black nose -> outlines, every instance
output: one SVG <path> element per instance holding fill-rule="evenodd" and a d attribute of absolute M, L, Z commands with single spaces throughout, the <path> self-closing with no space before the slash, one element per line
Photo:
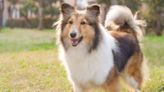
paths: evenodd
<path fill-rule="evenodd" d="M 71 32 L 73 33 L 70 33 L 71 38 L 75 38 L 76 37 L 76 33 L 75 32 Z"/>

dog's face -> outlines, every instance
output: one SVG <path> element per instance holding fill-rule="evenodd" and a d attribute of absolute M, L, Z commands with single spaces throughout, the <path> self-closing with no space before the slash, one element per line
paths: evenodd
<path fill-rule="evenodd" d="M 61 35 L 60 35 L 62 43 L 63 43 L 66 48 L 67 46 L 67 48 L 71 46 L 73 47 L 77 46 L 81 43 L 89 44 L 93 44 L 93 39 L 95 39 L 96 29 L 98 25 L 98 17 L 100 12 L 99 10 L 99 6 L 95 5 L 93 5 L 89 7 L 88 6 L 86 10 L 80 11 L 76 10 L 75 7 L 73 7 L 67 4 L 62 4 L 61 9 L 62 17 L 61 30 Z"/>

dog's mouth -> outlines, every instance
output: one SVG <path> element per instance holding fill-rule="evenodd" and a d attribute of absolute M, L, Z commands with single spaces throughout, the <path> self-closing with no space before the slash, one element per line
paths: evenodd
<path fill-rule="evenodd" d="M 76 47 L 74 46 L 76 46 L 82 41 L 83 37 L 79 37 L 81 38 L 72 38 L 71 41 L 72 46 Z"/>

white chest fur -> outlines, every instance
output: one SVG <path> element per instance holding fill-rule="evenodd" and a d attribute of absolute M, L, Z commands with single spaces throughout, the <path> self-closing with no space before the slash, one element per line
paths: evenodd
<path fill-rule="evenodd" d="M 82 84 L 88 84 L 86 83 L 91 82 L 97 85 L 98 85 L 102 84 L 105 80 L 108 74 L 110 69 L 112 68 L 113 64 L 113 60 L 111 51 L 106 49 L 101 49 L 101 50 L 90 53 L 86 53 L 83 48 L 79 50 L 71 51 L 67 53 L 67 63 L 69 70 L 71 78 L 76 81 Z"/>

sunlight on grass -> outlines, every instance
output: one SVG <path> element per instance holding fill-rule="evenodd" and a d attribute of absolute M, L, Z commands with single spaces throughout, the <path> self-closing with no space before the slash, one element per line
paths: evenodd
<path fill-rule="evenodd" d="M 61 92 L 70 90 L 70 86 L 68 82 L 67 82 L 65 70 L 64 72 L 63 67 L 59 62 L 56 57 L 57 57 L 56 50 L 54 49 L 50 50 L 46 50 L 32 51 L 18 52 L 16 53 L 14 52 L 10 54 L 8 53 L 4 53 L 0 55 L 0 65 L 3 65 L 3 67 L 0 67 L 0 76 L 1 74 L 0 81 L 0 90 L 1 92 L 5 90 L 12 91 L 17 91 L 15 92 L 23 91 L 27 91 L 31 92 L 38 91 L 43 91 L 41 92 L 50 91 Z"/>
<path fill-rule="evenodd" d="M 151 36 L 153 35 L 150 36 L 146 36 L 144 40 L 144 47 L 143 45 L 144 55 L 145 55 L 149 65 L 150 77 L 145 85 L 144 92 L 159 92 L 164 86 L 164 56 L 163 58 L 164 52 L 164 36 L 159 37 L 155 36 Z"/>

